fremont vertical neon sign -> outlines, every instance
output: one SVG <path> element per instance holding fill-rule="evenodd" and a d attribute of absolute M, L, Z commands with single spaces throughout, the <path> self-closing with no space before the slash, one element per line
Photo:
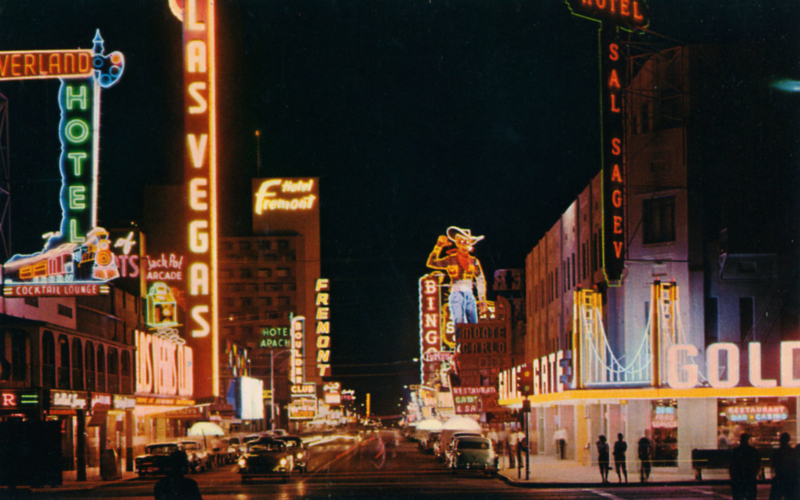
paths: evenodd
<path fill-rule="evenodd" d="M 219 396 L 219 358 L 217 284 L 217 202 L 215 82 L 215 22 L 213 0 L 170 0 L 170 8 L 183 24 L 184 105 L 185 133 L 184 139 L 186 183 L 188 204 L 187 307 L 188 312 L 187 327 L 196 348 L 195 366 L 196 386 L 200 392 L 195 397 Z"/>

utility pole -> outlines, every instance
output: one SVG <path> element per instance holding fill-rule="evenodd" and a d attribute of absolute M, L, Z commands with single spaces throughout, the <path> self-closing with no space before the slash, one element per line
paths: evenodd
<path fill-rule="evenodd" d="M 255 133 L 257 149 L 257 178 L 261 177 L 260 171 L 261 167 L 260 142 L 260 131 L 256 129 Z"/>

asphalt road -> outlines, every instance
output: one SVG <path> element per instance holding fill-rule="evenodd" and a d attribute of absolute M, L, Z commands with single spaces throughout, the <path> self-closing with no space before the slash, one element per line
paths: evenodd
<path fill-rule="evenodd" d="M 430 456 L 421 454 L 414 443 L 400 440 L 395 432 L 385 431 L 366 435 L 361 444 L 350 440 L 340 440 L 311 448 L 312 463 L 308 474 L 295 474 L 286 485 L 279 480 L 264 480 L 243 486 L 233 464 L 189 477 L 197 481 L 204 500 L 273 498 L 281 500 L 301 499 L 407 499 L 412 498 L 459 499 L 464 500 L 521 498 L 562 499 L 624 500 L 645 498 L 654 499 L 707 500 L 731 498 L 729 486 L 660 487 L 631 485 L 625 488 L 528 489 L 508 485 L 502 480 L 481 474 L 461 474 L 453 476 Z M 48 492 L 35 495 L 36 498 L 101 498 L 152 499 L 155 477 L 122 482 L 99 487 L 89 492 Z M 768 486 L 760 486 L 759 498 L 769 498 Z"/>

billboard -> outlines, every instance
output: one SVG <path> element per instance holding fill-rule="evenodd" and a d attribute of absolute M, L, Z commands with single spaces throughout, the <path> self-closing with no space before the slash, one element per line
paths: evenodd
<path fill-rule="evenodd" d="M 101 91 L 114 85 L 120 78 L 124 69 L 124 57 L 120 51 L 105 55 L 104 41 L 97 30 L 91 50 L 1 52 L 0 59 L 3 65 L 0 75 L 1 80 L 49 79 L 57 77 L 60 81 L 58 100 L 61 116 L 58 133 L 61 144 L 59 163 L 62 184 L 59 195 L 61 218 L 59 228 L 46 234 L 46 242 L 43 251 L 28 255 L 14 255 L 4 266 L 3 285 L 4 295 L 8 297 L 97 295 L 110 292 L 106 283 L 120 276 L 118 264 L 107 230 L 97 226 L 98 218 L 100 99 Z"/>
<path fill-rule="evenodd" d="M 183 23 L 183 56 L 184 112 L 185 132 L 182 143 L 184 150 L 185 191 L 188 204 L 187 215 L 188 253 L 186 257 L 186 286 L 187 332 L 196 351 L 195 372 L 197 379 L 198 397 L 219 397 L 219 373 L 217 237 L 217 176 L 215 14 L 213 0 L 170 0 L 169 4 L 174 15 Z"/>
<path fill-rule="evenodd" d="M 263 380 L 247 377 L 238 377 L 233 380 L 233 385 L 235 393 L 235 398 L 234 409 L 236 417 L 245 420 L 256 420 L 264 418 L 263 385 Z"/>

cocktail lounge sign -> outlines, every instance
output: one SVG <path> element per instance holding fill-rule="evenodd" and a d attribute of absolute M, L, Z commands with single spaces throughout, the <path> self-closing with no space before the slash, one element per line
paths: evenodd
<path fill-rule="evenodd" d="M 780 343 L 779 379 L 765 378 L 762 371 L 763 365 L 761 343 L 751 341 L 748 345 L 748 362 L 747 375 L 750 386 L 760 388 L 796 388 L 800 387 L 800 379 L 797 375 L 800 371 L 800 367 L 796 368 L 795 355 L 800 349 L 800 341 L 785 341 Z M 709 345 L 705 354 L 705 361 L 708 385 L 716 389 L 739 387 L 742 381 L 740 349 L 736 343 L 715 343 Z M 697 347 L 691 344 L 674 344 L 667 349 L 666 380 L 668 386 L 674 389 L 690 389 L 700 385 L 700 373 L 698 365 L 690 358 L 696 358 L 699 354 Z"/>

